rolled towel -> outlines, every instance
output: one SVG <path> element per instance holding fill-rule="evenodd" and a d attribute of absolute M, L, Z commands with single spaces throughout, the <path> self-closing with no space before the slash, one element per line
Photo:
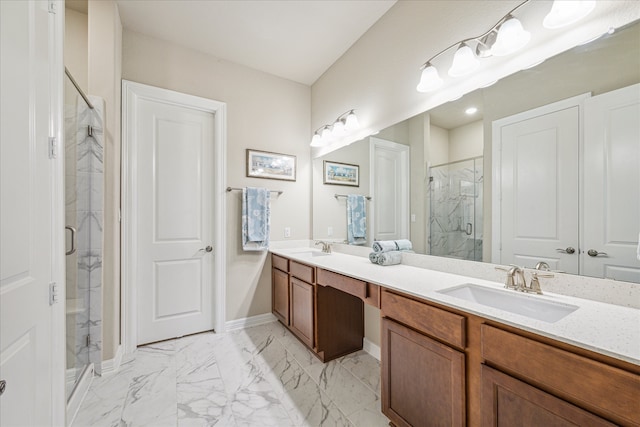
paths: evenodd
<path fill-rule="evenodd" d="M 377 264 L 383 266 L 387 266 L 392 265 L 401 264 L 402 259 L 402 255 L 400 251 L 391 251 L 387 252 L 383 252 L 378 254 L 378 259 Z"/>
<path fill-rule="evenodd" d="M 407 251 L 412 250 L 412 244 L 410 240 L 406 239 L 399 239 L 401 240 L 396 240 L 395 242 L 397 246 L 397 250 L 402 251 Z"/>
<path fill-rule="evenodd" d="M 397 246 L 394 240 L 388 240 L 386 241 L 375 241 L 372 247 L 375 252 L 382 252 L 395 251 L 397 250 Z"/>
<path fill-rule="evenodd" d="M 369 254 L 369 258 L 372 263 L 377 264 L 378 262 L 379 255 L 382 254 L 379 252 L 372 252 Z"/>

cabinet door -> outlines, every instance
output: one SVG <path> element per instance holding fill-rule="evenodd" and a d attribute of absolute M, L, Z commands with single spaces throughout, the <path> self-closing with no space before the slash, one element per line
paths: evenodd
<path fill-rule="evenodd" d="M 314 286 L 292 277 L 290 283 L 291 307 L 290 328 L 304 343 L 313 349 L 314 341 L 313 337 L 314 327 Z"/>
<path fill-rule="evenodd" d="M 549 427 L 572 426 L 612 426 L 614 425 L 563 400 L 549 394 L 505 374 L 483 365 L 482 370 L 482 425 L 486 427 L 503 425 L 508 426 L 536 427 L 541 426 Z"/>
<path fill-rule="evenodd" d="M 289 275 L 275 268 L 272 271 L 272 312 L 281 322 L 288 326 L 289 324 Z"/>
<path fill-rule="evenodd" d="M 464 354 L 384 317 L 382 323 L 382 412 L 397 426 L 465 426 L 465 361 Z"/>

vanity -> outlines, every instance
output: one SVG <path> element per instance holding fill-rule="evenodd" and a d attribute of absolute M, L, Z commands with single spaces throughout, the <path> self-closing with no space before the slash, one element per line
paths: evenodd
<path fill-rule="evenodd" d="M 362 348 L 364 303 L 379 308 L 381 313 L 382 411 L 395 426 L 447 425 L 520 425 L 523 419 L 530 425 L 640 425 L 640 315 L 638 310 L 560 295 L 524 295 L 503 289 L 498 283 L 404 265 L 384 267 L 371 264 L 367 258 L 339 253 L 326 254 L 307 248 L 272 249 L 273 311 L 275 316 L 324 362 Z M 511 298 L 509 293 L 550 307 L 550 318 L 533 318 L 523 313 L 497 308 L 461 297 L 455 292 L 467 284 Z M 537 307 L 535 313 L 546 311 Z"/>

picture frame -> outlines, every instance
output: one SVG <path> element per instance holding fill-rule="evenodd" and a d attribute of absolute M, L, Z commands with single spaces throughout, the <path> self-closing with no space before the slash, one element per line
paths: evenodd
<path fill-rule="evenodd" d="M 296 181 L 297 161 L 296 156 L 284 154 L 250 149 L 246 149 L 246 176 L 249 177 L 290 181 Z"/>
<path fill-rule="evenodd" d="M 359 165 L 349 164 L 324 160 L 323 165 L 323 183 L 326 185 L 339 185 L 359 187 Z"/>

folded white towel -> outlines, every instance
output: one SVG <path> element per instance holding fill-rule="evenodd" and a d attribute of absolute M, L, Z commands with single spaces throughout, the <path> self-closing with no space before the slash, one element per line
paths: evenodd
<path fill-rule="evenodd" d="M 383 252 L 378 254 L 377 264 L 383 266 L 387 266 L 392 265 L 401 264 L 402 260 L 402 253 L 399 251 L 390 251 L 388 252 Z"/>

